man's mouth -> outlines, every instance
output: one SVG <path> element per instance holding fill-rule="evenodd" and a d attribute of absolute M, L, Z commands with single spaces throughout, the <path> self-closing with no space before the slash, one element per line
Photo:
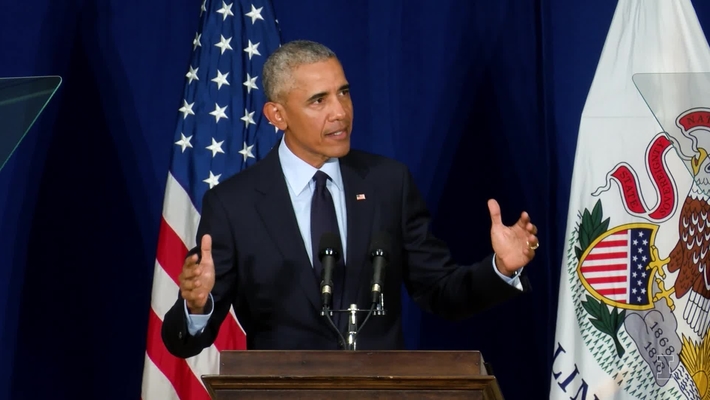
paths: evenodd
<path fill-rule="evenodd" d="M 337 137 L 342 136 L 346 134 L 346 131 L 344 130 L 338 130 L 340 131 L 330 132 L 332 133 L 327 133 L 326 136 L 333 136 Z"/>

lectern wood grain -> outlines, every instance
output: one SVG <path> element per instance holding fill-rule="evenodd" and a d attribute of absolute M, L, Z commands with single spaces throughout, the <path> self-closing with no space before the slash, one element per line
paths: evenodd
<path fill-rule="evenodd" d="M 221 354 L 220 375 L 202 377 L 213 399 L 271 399 L 278 398 L 303 399 L 464 399 L 498 400 L 503 398 L 494 376 L 486 374 L 481 353 L 474 351 L 452 352 L 443 351 L 228 351 Z"/>

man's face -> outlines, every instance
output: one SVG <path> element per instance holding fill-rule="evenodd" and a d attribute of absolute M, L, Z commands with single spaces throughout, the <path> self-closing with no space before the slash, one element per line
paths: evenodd
<path fill-rule="evenodd" d="M 284 131 L 286 144 L 294 154 L 316 168 L 320 168 L 327 159 L 341 157 L 347 154 L 350 148 L 350 136 L 352 129 L 353 108 L 349 90 L 349 86 L 340 63 L 335 58 L 311 64 L 301 65 L 294 70 L 292 76 L 292 85 L 287 87 L 280 102 L 280 113 L 282 125 L 274 124 Z"/>

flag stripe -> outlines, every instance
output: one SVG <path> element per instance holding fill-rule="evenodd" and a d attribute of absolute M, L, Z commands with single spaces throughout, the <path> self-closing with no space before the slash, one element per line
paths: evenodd
<path fill-rule="evenodd" d="M 161 221 L 159 235 L 158 248 L 156 256 L 157 261 L 164 269 L 174 282 L 179 285 L 179 278 L 188 250 L 172 228 L 167 223 L 164 217 Z"/>
<path fill-rule="evenodd" d="M 619 276 L 623 277 L 627 277 L 628 273 L 627 269 L 619 269 L 621 270 L 609 271 L 586 272 L 582 273 L 588 281 L 590 278 L 609 277 L 615 277 Z"/>
<path fill-rule="evenodd" d="M 183 243 L 163 218 L 161 225 L 157 256 L 157 262 L 177 285 L 179 285 L 179 281 L 178 277 L 181 272 L 184 260 L 188 250 L 183 245 Z M 218 350 L 234 349 L 243 348 L 246 343 L 244 333 L 231 313 L 229 313 L 223 322 L 214 343 Z"/>
<path fill-rule="evenodd" d="M 613 239 L 615 240 L 604 240 L 596 245 L 595 248 L 596 249 L 600 248 L 619 247 L 622 249 L 625 249 L 627 245 L 627 240 L 619 240 Z"/>
<path fill-rule="evenodd" d="M 606 296 L 613 295 L 617 295 L 626 294 L 626 290 L 624 286 L 619 288 L 613 288 L 597 290 L 598 293 Z"/>
<path fill-rule="evenodd" d="M 153 287 L 166 295 L 158 296 L 154 296 L 151 300 L 151 306 L 154 313 L 159 316 L 164 316 L 176 302 L 178 294 L 179 288 L 176 282 L 174 282 L 161 265 L 156 261 L 154 270 Z M 172 292 L 172 296 L 167 295 Z"/>
<path fill-rule="evenodd" d="M 601 242 L 596 245 L 594 249 L 589 254 L 598 254 L 621 253 L 628 253 L 628 242 L 624 242 L 623 246 L 619 246 L 613 242 L 609 242 L 615 244 L 612 246 L 604 246 L 605 242 Z"/>
<path fill-rule="evenodd" d="M 629 267 L 625 264 L 616 264 L 604 265 L 588 266 L 584 265 L 580 268 L 585 276 L 587 272 L 607 272 L 625 270 Z"/>
<path fill-rule="evenodd" d="M 587 260 L 591 260 L 589 261 L 597 260 L 620 259 L 618 258 L 625 259 L 629 256 L 627 252 L 614 252 L 612 253 L 591 253 L 584 259 Z"/>
<path fill-rule="evenodd" d="M 146 381 L 150 380 L 152 383 L 151 387 L 143 386 L 141 396 L 141 400 L 179 400 L 178 394 L 175 391 L 171 383 L 149 358 L 147 354 L 145 356 L 145 367 L 143 373 L 143 380 Z"/>
<path fill-rule="evenodd" d="M 182 242 L 184 247 L 190 249 L 196 245 L 196 236 L 200 215 L 190 198 L 188 193 L 175 178 L 172 172 L 169 172 L 166 184 L 165 200 L 163 210 L 163 217 L 168 224 Z"/>
<path fill-rule="evenodd" d="M 583 263 L 583 267 L 604 266 L 623 266 L 623 268 L 626 268 L 626 259 L 613 259 L 611 260 L 594 260 L 590 261 L 586 260 Z"/>
<path fill-rule="evenodd" d="M 626 277 L 622 275 L 623 276 L 608 276 L 592 278 L 587 278 L 587 282 L 590 284 L 611 283 L 614 282 L 624 282 L 626 281 Z"/>
<path fill-rule="evenodd" d="M 194 374 L 198 377 L 204 374 L 218 373 L 218 356 L 219 352 L 215 344 L 203 350 L 199 357 L 190 357 L 187 361 Z M 177 296 L 178 288 L 176 283 L 169 277 L 164 269 L 156 262 L 154 281 L 154 289 L 162 293 L 175 293 Z M 154 296 L 151 300 L 151 305 L 154 312 L 157 316 L 165 315 L 175 302 L 175 297 L 163 296 Z M 164 348 L 162 341 L 149 341 L 148 346 L 159 345 Z"/>
<path fill-rule="evenodd" d="M 217 373 L 219 361 L 218 356 L 219 353 L 216 347 L 212 345 L 202 351 L 198 357 L 190 357 L 187 361 L 187 365 L 198 379 L 201 375 Z M 165 270 L 156 261 L 155 273 L 153 281 L 154 290 L 158 293 L 174 293 L 177 297 L 178 288 L 177 284 L 169 277 Z M 155 315 L 161 316 L 168 312 L 175 302 L 175 297 L 161 296 L 154 296 L 151 300 L 151 306 Z M 163 345 L 159 330 L 153 330 L 148 333 L 157 337 L 149 338 L 148 344 L 149 354 L 154 352 L 152 346 L 160 346 L 162 351 L 167 351 Z M 160 389 L 155 389 L 157 393 L 161 393 Z M 150 363 L 150 367 L 154 367 L 153 363 Z M 151 376 L 147 376 L 146 379 L 151 379 Z M 160 385 L 157 381 L 156 385 Z M 145 385 L 143 390 L 146 390 Z"/>
<path fill-rule="evenodd" d="M 223 322 L 221 326 L 214 344 L 220 351 L 229 350 L 244 349 L 246 346 L 246 337 L 241 327 L 237 322 L 232 313 L 229 313 Z"/>
<path fill-rule="evenodd" d="M 161 332 L 162 320 L 151 310 L 149 318 L 148 329 L 148 335 L 147 354 L 150 359 L 172 384 L 180 399 L 209 400 L 209 396 L 203 386 L 184 359 L 177 358 L 170 354 L 162 343 Z"/>
<path fill-rule="evenodd" d="M 610 283 L 598 283 L 594 285 L 593 286 L 596 291 L 603 289 L 616 288 L 623 287 L 617 282 L 612 282 Z"/>

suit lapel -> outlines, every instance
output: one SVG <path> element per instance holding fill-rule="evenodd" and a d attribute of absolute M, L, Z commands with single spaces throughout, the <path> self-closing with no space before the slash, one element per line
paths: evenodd
<path fill-rule="evenodd" d="M 263 161 L 263 172 L 255 189 L 264 195 L 256 207 L 265 227 L 285 260 L 292 260 L 298 270 L 299 284 L 308 299 L 317 310 L 321 310 L 320 290 L 302 240 L 293 240 L 301 235 L 278 157 L 278 143 Z M 364 180 L 369 170 L 351 154 L 341 159 L 340 167 L 343 179 L 346 202 L 347 224 L 347 250 L 344 289 L 342 295 L 342 307 L 346 308 L 352 303 L 357 303 L 359 294 L 367 283 L 368 271 L 371 271 L 368 252 L 373 218 L 375 211 L 375 190 Z"/>
<path fill-rule="evenodd" d="M 256 189 L 264 195 L 257 205 L 257 210 L 275 244 L 285 260 L 292 260 L 297 271 L 298 281 L 306 296 L 317 310 L 321 309 L 320 291 L 309 258 L 302 240 L 297 240 L 301 235 L 288 191 L 285 179 L 282 172 L 277 150 L 278 143 L 264 160 L 264 176 L 259 179 Z"/>
<path fill-rule="evenodd" d="M 344 184 L 347 212 L 347 248 L 345 273 L 345 281 L 342 302 L 343 309 L 349 307 L 349 303 L 357 303 L 359 294 L 366 283 L 365 278 L 369 275 L 364 271 L 369 270 L 368 250 L 371 233 L 371 229 L 375 205 L 375 193 L 373 188 L 365 180 L 368 171 L 366 166 L 360 164 L 352 154 L 341 159 L 341 172 Z"/>

